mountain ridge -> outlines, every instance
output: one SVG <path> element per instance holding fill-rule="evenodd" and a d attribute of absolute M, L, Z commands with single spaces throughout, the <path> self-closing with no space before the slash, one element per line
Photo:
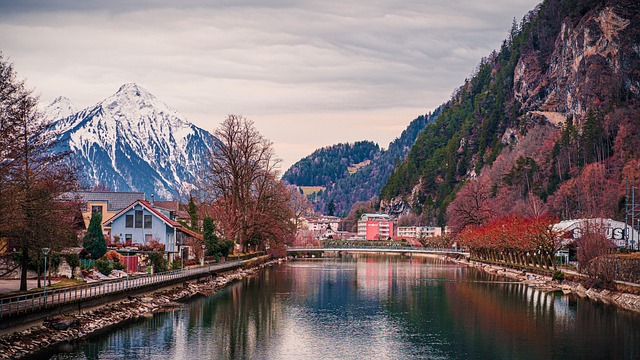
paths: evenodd
<path fill-rule="evenodd" d="M 144 191 L 148 197 L 152 194 L 164 198 L 185 198 L 193 190 L 197 190 L 200 174 L 206 165 L 215 137 L 206 131 L 194 125 L 142 87 L 134 83 L 128 83 L 121 86 L 117 92 L 94 105 L 53 122 L 47 131 L 54 135 L 56 145 L 52 151 L 70 151 L 72 160 L 80 166 L 82 184 L 90 188 L 101 184 L 116 191 Z"/>

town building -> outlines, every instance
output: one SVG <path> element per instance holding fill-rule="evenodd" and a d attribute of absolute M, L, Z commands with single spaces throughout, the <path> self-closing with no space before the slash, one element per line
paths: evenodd
<path fill-rule="evenodd" d="M 102 216 L 103 223 L 112 218 L 117 213 L 135 201 L 140 199 L 144 200 L 146 195 L 142 192 L 121 192 L 99 191 L 81 191 L 67 194 L 64 197 L 70 200 L 78 200 L 82 205 L 82 216 L 85 227 L 87 229 L 93 213 L 100 212 Z M 109 232 L 109 227 L 103 227 L 103 232 Z"/>
<path fill-rule="evenodd" d="M 442 227 L 424 226 L 397 226 L 397 238 L 409 238 L 414 239 L 431 237 L 442 236 Z"/>
<path fill-rule="evenodd" d="M 389 215 L 380 213 L 366 213 L 361 216 L 357 226 L 358 232 L 357 234 L 359 238 L 363 238 L 367 240 L 386 240 L 394 236 L 394 223 Z"/>
<path fill-rule="evenodd" d="M 339 217 L 331 216 L 316 216 L 314 217 L 307 217 L 301 219 L 302 227 L 313 231 L 322 231 L 330 229 L 336 232 L 339 230 L 339 225 L 341 220 Z"/>
<path fill-rule="evenodd" d="M 640 238 L 640 234 L 637 229 L 622 222 L 610 219 L 598 218 L 582 219 L 565 220 L 553 225 L 554 230 L 563 234 L 565 238 L 575 240 L 579 239 L 587 227 L 594 229 L 599 229 L 616 247 L 624 248 L 637 249 Z"/>
<path fill-rule="evenodd" d="M 172 254 L 183 253 L 185 258 L 190 257 L 186 254 L 194 252 L 190 248 L 191 241 L 189 239 L 202 239 L 201 235 L 182 227 L 180 223 L 175 220 L 175 214 L 168 210 L 161 208 L 156 208 L 150 203 L 144 200 L 136 200 L 128 206 L 103 223 L 104 226 L 110 227 L 112 236 L 117 236 L 123 241 L 125 246 L 130 246 L 137 247 L 150 245 L 154 240 L 164 246 L 165 252 Z"/>

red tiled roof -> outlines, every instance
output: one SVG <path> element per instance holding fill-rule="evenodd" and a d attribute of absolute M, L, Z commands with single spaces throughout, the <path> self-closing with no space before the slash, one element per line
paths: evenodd
<path fill-rule="evenodd" d="M 193 237 L 198 239 L 203 240 L 203 235 L 186 228 L 183 227 L 178 230 L 181 231 L 188 235 L 188 236 Z"/>
<path fill-rule="evenodd" d="M 177 201 L 154 201 L 154 206 L 174 211 L 178 211 L 179 209 L 179 202 Z"/>
<path fill-rule="evenodd" d="M 171 220 L 159 211 L 153 208 L 149 202 L 145 200 L 137 200 L 131 204 L 103 223 L 103 225 L 107 225 L 112 223 L 116 219 L 139 203 L 140 204 L 159 218 L 168 225 L 175 228 L 181 228 L 182 225 L 180 223 Z"/>

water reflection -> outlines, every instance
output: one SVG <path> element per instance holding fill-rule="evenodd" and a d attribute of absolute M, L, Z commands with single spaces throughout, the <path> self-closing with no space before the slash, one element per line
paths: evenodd
<path fill-rule="evenodd" d="M 194 301 L 181 310 L 155 317 L 94 338 L 68 353 L 56 354 L 53 358 L 86 359 L 109 358 L 135 359 L 139 358 L 284 359 L 370 359 L 428 358 L 433 359 L 587 359 L 631 359 L 640 357 L 640 319 L 638 315 L 581 299 L 556 293 L 548 294 L 488 274 L 431 259 L 394 256 L 358 255 L 342 259 L 293 261 L 268 270 L 227 288 L 211 297 Z"/>

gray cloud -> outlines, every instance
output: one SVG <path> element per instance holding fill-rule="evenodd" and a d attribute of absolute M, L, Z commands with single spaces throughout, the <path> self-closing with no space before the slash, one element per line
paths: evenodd
<path fill-rule="evenodd" d="M 124 82 L 136 81 L 201 127 L 211 130 L 230 113 L 241 113 L 255 121 L 262 133 L 273 141 L 286 167 L 319 147 L 339 142 L 371 139 L 385 146 L 416 116 L 430 111 L 449 98 L 451 93 L 471 72 L 482 56 L 499 47 L 509 28 L 513 17 L 519 19 L 538 2 L 533 0 L 457 1 L 357 1 L 353 2 L 301 1 L 217 1 L 214 6 L 210 1 L 5 1 L 0 4 L 0 50 L 14 62 L 19 74 L 47 102 L 59 95 L 66 95 L 80 107 L 88 106 L 113 93 Z"/>

